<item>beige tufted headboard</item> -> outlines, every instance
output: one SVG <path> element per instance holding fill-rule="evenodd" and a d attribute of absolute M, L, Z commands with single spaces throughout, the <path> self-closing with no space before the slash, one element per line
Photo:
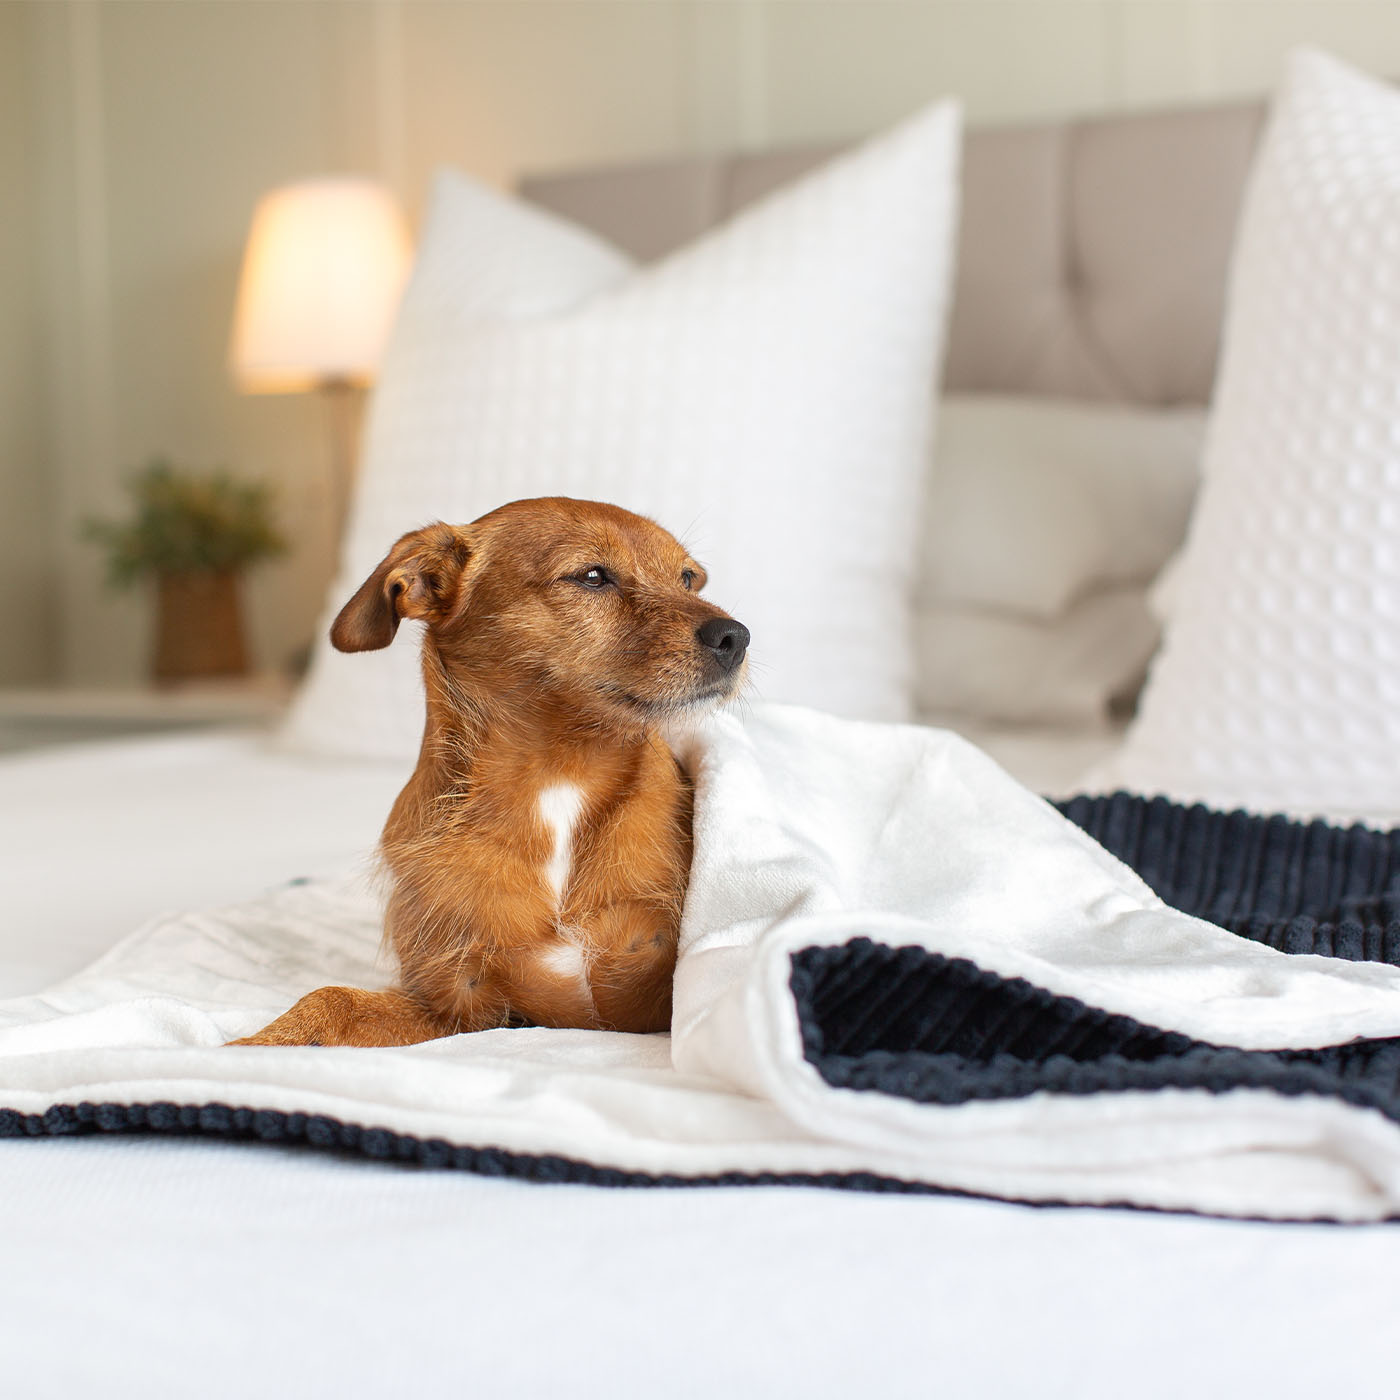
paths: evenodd
<path fill-rule="evenodd" d="M 1251 104 L 970 131 L 966 141 L 958 273 L 945 376 L 949 391 L 1037 394 L 1159 405 L 1207 402 L 1215 366 L 1230 244 L 1264 108 Z M 645 261 L 660 257 L 834 152 L 824 149 L 694 158 L 528 179 L 521 184 L 525 197 L 591 228 Z"/>

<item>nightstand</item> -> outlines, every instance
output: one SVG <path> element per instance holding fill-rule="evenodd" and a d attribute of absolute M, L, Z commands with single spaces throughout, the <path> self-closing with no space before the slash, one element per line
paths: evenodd
<path fill-rule="evenodd" d="M 230 726 L 270 727 L 284 713 L 292 685 L 278 677 L 257 677 L 244 680 L 192 682 L 169 687 L 133 689 L 71 688 L 0 688 L 0 754 L 91 740 Z"/>

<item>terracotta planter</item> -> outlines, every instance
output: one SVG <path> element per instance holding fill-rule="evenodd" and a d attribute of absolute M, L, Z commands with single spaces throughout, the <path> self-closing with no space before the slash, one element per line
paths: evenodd
<path fill-rule="evenodd" d="M 247 674 L 248 667 L 239 589 L 240 575 L 234 571 L 164 573 L 157 576 L 157 622 L 153 669 L 155 681 L 167 683 L 196 678 Z"/>

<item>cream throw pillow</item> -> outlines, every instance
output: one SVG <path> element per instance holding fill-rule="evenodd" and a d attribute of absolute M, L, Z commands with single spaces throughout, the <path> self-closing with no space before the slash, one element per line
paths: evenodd
<path fill-rule="evenodd" d="M 1090 727 L 1106 723 L 1116 708 L 1128 704 L 1137 692 L 1160 635 L 1143 588 L 1109 586 L 1079 598 L 1053 620 L 994 609 L 956 605 L 919 609 L 915 622 L 918 714 L 944 720 L 953 715 L 1006 724 Z"/>
<path fill-rule="evenodd" d="M 1233 261 L 1221 371 L 1205 450 L 1203 487 L 1173 584 L 1163 652 L 1153 667 L 1137 720 L 1117 757 L 1094 775 L 1096 783 L 1230 807 L 1357 815 L 1400 811 L 1400 93 L 1321 54 L 1304 50 L 1291 58 L 1251 180 Z"/>
<path fill-rule="evenodd" d="M 910 601 L 921 480 L 942 346 L 956 221 L 960 113 L 943 102 L 786 188 L 665 261 L 639 270 L 590 235 L 453 173 L 441 177 L 372 409 L 364 467 L 338 577 L 326 602 L 325 626 L 400 533 L 436 518 L 466 522 L 511 499 L 551 494 L 608 500 L 653 517 L 686 541 L 711 572 L 708 594 L 751 628 L 753 695 L 871 719 L 904 719 L 911 711 Z M 421 734 L 422 702 L 413 637 L 404 634 L 388 651 L 344 657 L 330 649 L 323 633 L 283 734 L 302 751 L 409 758 Z"/>
<path fill-rule="evenodd" d="M 1199 478 L 1206 414 L 1199 408 L 1154 409 L 1025 395 L 946 395 L 940 407 L 936 449 L 925 508 L 917 599 L 920 608 L 975 607 L 1055 621 L 1082 599 L 1109 586 L 1148 585 L 1182 542 Z"/>
<path fill-rule="evenodd" d="M 1114 706 L 1135 695 L 1160 634 L 1147 602 L 1147 586 L 1182 540 L 1199 476 L 1205 413 L 1199 409 L 1154 409 L 1026 396 L 953 394 L 942 399 L 921 535 L 920 568 L 915 591 L 916 702 L 920 715 L 959 716 L 1016 724 L 1102 724 Z"/>

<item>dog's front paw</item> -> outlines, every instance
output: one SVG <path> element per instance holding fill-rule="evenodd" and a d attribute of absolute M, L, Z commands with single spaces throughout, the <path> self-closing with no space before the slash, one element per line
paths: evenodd
<path fill-rule="evenodd" d="M 399 989 L 368 991 L 340 986 L 323 987 L 304 996 L 287 1012 L 253 1035 L 230 1041 L 229 1045 L 316 1046 L 382 1047 L 415 1044 L 465 1029 L 457 1018 L 448 1019 L 436 1014 Z"/>
<path fill-rule="evenodd" d="M 316 1039 L 304 1039 L 294 1032 L 279 1031 L 280 1019 L 252 1035 L 231 1040 L 224 1043 L 224 1047 L 251 1045 L 319 1045 L 323 1043 Z"/>
<path fill-rule="evenodd" d="M 316 1046 L 344 1043 L 347 1029 L 355 1019 L 355 993 L 353 989 L 333 986 L 321 988 L 304 996 L 284 1014 L 252 1035 L 229 1041 L 228 1045 Z"/>

